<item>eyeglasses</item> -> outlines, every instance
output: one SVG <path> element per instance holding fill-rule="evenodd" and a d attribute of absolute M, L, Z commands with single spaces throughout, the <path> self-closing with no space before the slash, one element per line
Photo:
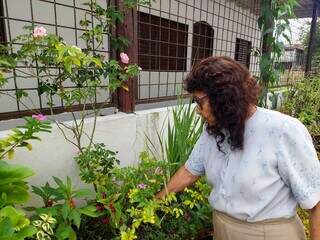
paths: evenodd
<path fill-rule="evenodd" d="M 209 96 L 207 95 L 203 95 L 205 96 L 198 97 L 194 96 L 192 100 L 192 102 L 195 102 L 201 110 L 202 108 L 202 106 L 203 100 L 207 98 Z"/>

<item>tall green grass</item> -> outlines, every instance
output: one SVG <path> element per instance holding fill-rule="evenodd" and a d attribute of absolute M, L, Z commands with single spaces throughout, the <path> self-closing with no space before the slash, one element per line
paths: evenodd
<path fill-rule="evenodd" d="M 191 102 L 184 104 L 182 100 L 178 100 L 178 104 L 173 107 L 172 116 L 172 120 L 170 123 L 170 116 L 164 123 L 161 129 L 157 134 L 157 138 L 159 142 L 160 148 L 160 153 L 156 146 L 159 146 L 150 140 L 152 139 L 147 136 L 148 144 L 148 149 L 156 159 L 160 159 L 159 158 L 167 160 L 170 165 L 170 175 L 176 172 L 178 168 L 184 164 L 187 160 L 195 144 L 199 138 L 202 132 L 203 128 L 203 123 L 200 117 L 196 113 L 195 109 Z"/>

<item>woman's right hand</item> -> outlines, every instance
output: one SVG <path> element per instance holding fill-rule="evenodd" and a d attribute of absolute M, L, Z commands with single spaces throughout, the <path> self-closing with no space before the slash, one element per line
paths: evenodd
<path fill-rule="evenodd" d="M 197 180 L 198 180 L 199 176 L 196 176 L 192 174 L 187 170 L 185 166 L 182 166 L 171 178 L 166 187 L 156 194 L 155 197 L 157 199 L 161 199 L 165 197 L 169 192 L 180 192 L 184 190 L 187 187 L 191 185 Z"/>

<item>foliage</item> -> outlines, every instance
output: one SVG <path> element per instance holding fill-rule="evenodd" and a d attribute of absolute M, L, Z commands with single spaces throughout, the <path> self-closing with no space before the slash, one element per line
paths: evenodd
<path fill-rule="evenodd" d="M 318 67 L 320 62 L 320 22 L 317 22 L 316 25 L 316 31 L 315 36 L 313 53 L 312 62 L 312 67 Z M 305 52 L 307 52 L 310 36 L 311 21 L 308 21 L 307 23 L 300 28 L 300 33 L 299 40 L 302 44 L 304 46 Z"/>
<path fill-rule="evenodd" d="M 36 230 L 34 226 L 30 225 L 30 222 L 23 211 L 15 208 L 15 205 L 25 203 L 29 199 L 28 186 L 24 179 L 26 179 L 35 173 L 28 167 L 6 163 L 3 158 L 7 157 L 12 160 L 14 153 L 16 147 L 25 147 L 30 150 L 32 149 L 32 145 L 27 141 L 32 140 L 39 140 L 41 139 L 34 134 L 41 132 L 50 132 L 50 126 L 48 122 L 37 120 L 38 115 L 34 118 L 28 117 L 25 118 L 26 124 L 13 129 L 13 133 L 8 136 L 0 140 L 0 240 L 16 240 L 25 239 L 26 237 L 30 237 L 35 234 Z"/>
<path fill-rule="evenodd" d="M 134 8 L 132 7 L 139 5 L 137 4 L 142 5 L 148 5 L 152 4 L 150 2 L 152 1 L 148 0 L 123 0 L 124 5 L 129 8 Z M 154 1 L 156 0 L 152 0 Z"/>
<path fill-rule="evenodd" d="M 147 135 L 148 142 L 148 146 L 154 157 L 158 159 L 166 159 L 170 165 L 170 175 L 176 172 L 177 169 L 185 163 L 189 156 L 194 146 L 201 134 L 203 129 L 203 124 L 200 117 L 196 113 L 196 112 L 191 103 L 185 104 L 180 100 L 177 106 L 173 108 L 172 115 L 173 113 L 173 122 L 168 121 L 167 130 L 167 135 L 164 135 L 164 126 L 162 129 L 157 135 L 163 153 L 157 153 L 156 147 L 154 143 L 152 143 L 151 139 Z"/>
<path fill-rule="evenodd" d="M 311 134 L 313 138 L 316 149 L 320 158 L 320 101 L 319 103 L 320 95 L 320 76 L 314 76 L 314 77 L 306 79 L 302 82 L 296 84 L 291 87 L 287 93 L 286 97 L 282 111 L 292 116 L 297 118 L 303 122 L 307 127 Z"/>
<path fill-rule="evenodd" d="M 97 240 L 112 239 L 115 235 L 111 226 L 108 221 L 108 218 L 102 217 L 104 216 L 94 218 L 92 217 L 84 216 L 83 215 L 79 231 L 78 229 L 77 232 L 77 236 L 79 240 Z"/>
<path fill-rule="evenodd" d="M 0 139 L 0 160 L 1 160 L 7 156 L 11 160 L 14 156 L 15 148 L 20 147 L 24 147 L 30 150 L 32 149 L 32 145 L 26 141 L 31 140 L 42 140 L 38 137 L 34 135 L 37 133 L 44 132 L 50 132 L 51 127 L 49 122 L 47 121 L 40 121 L 34 118 L 30 117 L 23 117 L 26 122 L 24 126 L 19 126 L 11 130 L 13 133 L 7 137 Z"/>
<path fill-rule="evenodd" d="M 285 103 L 284 104 L 284 109 L 291 115 L 300 119 L 305 125 L 309 126 L 315 124 L 320 124 L 320 105 L 319 101 L 320 97 L 320 76 L 314 76 L 314 77 L 307 79 L 300 83 L 293 85 L 289 90 L 287 94 Z"/>
<path fill-rule="evenodd" d="M 34 211 L 38 214 L 40 214 L 40 218 L 48 223 L 52 223 L 53 225 L 54 220 L 46 219 L 42 218 L 42 214 L 46 214 L 46 216 L 54 218 L 56 222 L 54 229 L 52 229 L 57 239 L 61 240 L 66 239 L 76 239 L 76 234 L 73 227 L 79 228 L 81 221 L 81 212 L 80 208 L 77 208 L 75 201 L 76 199 L 90 196 L 91 192 L 87 189 L 77 189 L 73 186 L 70 178 L 68 176 L 65 183 L 60 179 L 56 177 L 52 177 L 57 186 L 53 187 L 48 183 L 44 186 L 40 188 L 33 186 L 33 192 L 42 198 L 45 206 L 41 208 L 34 208 L 28 209 Z M 48 234 L 48 227 L 46 231 Z M 35 224 L 38 226 L 41 224 Z"/>
<path fill-rule="evenodd" d="M 0 176 L 1 180 L 0 185 L 0 191 L 1 195 L 0 202 L 0 209 L 7 205 L 11 205 L 25 203 L 29 199 L 28 188 L 27 184 L 23 181 L 27 178 L 33 175 L 34 173 L 30 168 L 22 166 L 10 164 L 4 161 L 0 161 Z"/>
<path fill-rule="evenodd" d="M 115 239 L 119 235 L 121 240 L 138 239 L 148 239 L 150 229 L 154 232 L 161 232 L 163 239 L 171 239 L 171 236 L 192 239 L 196 234 L 203 227 L 205 222 L 210 222 L 211 216 L 211 210 L 209 206 L 207 198 L 211 190 L 209 186 L 200 180 L 193 189 L 185 189 L 184 193 L 178 194 L 170 193 L 167 197 L 161 200 L 156 200 L 154 196 L 164 185 L 167 180 L 165 173 L 170 170 L 170 164 L 165 161 L 160 161 L 150 158 L 147 153 L 141 153 L 141 163 L 136 167 L 114 168 L 111 172 L 111 179 L 103 186 L 99 186 L 99 193 L 97 198 L 97 202 L 81 210 L 89 215 L 103 217 L 105 223 L 109 225 Z M 167 221 L 177 223 L 169 228 L 165 228 Z"/>
<path fill-rule="evenodd" d="M 320 157 L 320 105 L 319 101 L 320 97 L 320 76 L 314 76 L 311 78 L 305 79 L 301 82 L 294 85 L 288 90 L 282 110 L 283 112 L 299 119 L 308 129 L 313 139 L 314 144 L 318 154 L 319 159 Z M 310 230 L 309 215 L 307 211 L 300 208 L 298 211 L 299 217 L 301 218 L 305 228 L 307 239 L 311 239 L 310 234 Z"/>
<path fill-rule="evenodd" d="M 62 132 L 66 140 L 78 148 L 80 152 L 79 163 L 91 163 L 80 166 L 84 177 L 88 177 L 85 172 L 89 173 L 89 181 L 105 184 L 100 175 L 107 173 L 116 161 L 115 153 L 104 149 L 103 145 L 93 143 L 96 121 L 103 105 L 97 105 L 97 97 L 100 91 L 114 91 L 121 86 L 128 91 L 125 81 L 139 73 L 139 67 L 135 64 L 129 64 L 123 61 L 108 60 L 96 51 L 102 44 L 105 34 L 109 35 L 114 48 L 119 50 L 124 49 L 128 45 L 129 41 L 122 37 L 114 38 L 111 34 L 114 30 L 115 25 L 123 20 L 122 13 L 110 7 L 104 9 L 93 0 L 86 4 L 91 8 L 86 12 L 85 17 L 93 13 L 93 21 L 97 20 L 98 24 L 93 24 L 86 18 L 79 23 L 86 28 L 81 38 L 86 41 L 86 48 L 82 49 L 65 43 L 60 37 L 46 33 L 46 28 L 33 26 L 26 27 L 27 33 L 19 36 L 5 46 L 1 46 L 0 65 L 0 87 L 4 87 L 14 77 L 24 78 L 38 82 L 38 94 L 46 97 L 52 116 L 54 112 L 54 98 L 60 98 L 63 102 L 66 109 L 70 111 L 73 118 L 73 123 L 69 125 L 52 118 Z M 53 177 L 57 186 L 53 187 L 48 183 L 41 187 L 33 187 L 33 191 L 43 198 L 44 208 L 28 208 L 36 212 L 32 224 L 22 211 L 14 208 L 14 204 L 25 202 L 29 196 L 27 192 L 28 186 L 23 180 L 33 174 L 30 169 L 8 164 L 2 160 L 6 157 L 12 158 L 16 147 L 26 147 L 31 151 L 32 147 L 27 140 L 41 140 L 33 134 L 40 132 L 49 132 L 50 127 L 48 122 L 42 121 L 43 115 L 39 114 L 38 116 L 25 118 L 27 125 L 15 128 L 10 136 L 0 141 L 0 173 L 1 177 L 0 188 L 1 195 L 0 212 L 0 239 L 22 239 L 34 235 L 38 239 L 76 239 L 75 229 L 80 227 L 81 215 L 87 213 L 91 216 L 97 217 L 102 214 L 88 211 L 87 207 L 81 209 L 76 206 L 75 199 L 90 195 L 87 190 L 75 190 L 69 178 L 64 182 L 58 178 Z M 30 109 L 23 101 L 30 96 L 22 89 L 17 89 L 15 96 L 5 92 L 0 92 L 18 100 L 25 108 Z M 94 118 L 94 124 L 90 134 L 84 131 L 84 119 L 92 114 Z M 79 105 L 83 107 L 79 114 L 80 118 L 76 119 L 73 109 L 73 105 Z M 133 7 L 141 1 L 124 0 L 126 7 Z M 83 136 L 88 137 L 89 143 L 88 147 L 83 147 Z M 108 79 L 108 86 L 101 86 L 104 79 Z M 31 106 L 31 110 L 36 112 L 36 106 Z M 71 137 L 65 133 L 67 131 L 71 132 Z M 71 83 L 73 88 L 67 87 Z M 9 75 L 12 71 L 14 76 Z M 15 45 L 18 49 L 11 47 Z M 130 57 L 126 56 L 128 62 Z"/>
<path fill-rule="evenodd" d="M 115 164 L 119 164 L 119 160 L 115 158 L 116 153 L 112 151 L 105 149 L 105 144 L 99 143 L 101 144 L 94 144 L 92 148 L 88 148 L 74 158 L 79 166 L 80 170 L 80 174 L 81 180 L 87 183 L 93 183 L 96 185 L 103 185 L 107 179 L 110 175 L 110 171 L 114 166 Z"/>
<path fill-rule="evenodd" d="M 22 240 L 35 234 L 36 230 L 33 226 L 30 225 L 30 221 L 29 220 L 25 215 L 25 213 L 21 210 L 17 209 L 12 206 L 5 206 L 4 208 L 0 209 L 0 239 L 3 240 Z"/>
<path fill-rule="evenodd" d="M 31 224 L 37 228 L 36 239 L 39 240 L 51 240 L 54 235 L 53 229 L 54 229 L 56 223 L 56 219 L 46 214 L 40 214 L 38 220 L 34 220 Z"/>
<path fill-rule="evenodd" d="M 284 43 L 280 40 L 283 38 L 290 42 L 290 36 L 288 36 L 286 32 L 289 31 L 291 34 L 289 19 L 295 17 L 293 10 L 298 4 L 297 0 L 280 1 L 276 0 L 261 0 L 261 13 L 258 22 L 259 29 L 260 29 L 266 45 L 265 48 L 266 52 L 261 52 L 258 50 L 254 50 L 255 54 L 260 57 L 260 82 L 263 87 L 263 91 L 262 98 L 260 101 L 260 105 L 266 106 L 266 98 L 268 91 L 269 86 L 273 86 L 277 84 L 279 80 L 280 76 L 283 70 L 280 66 L 276 67 L 276 63 L 279 62 L 280 58 L 284 51 Z"/>

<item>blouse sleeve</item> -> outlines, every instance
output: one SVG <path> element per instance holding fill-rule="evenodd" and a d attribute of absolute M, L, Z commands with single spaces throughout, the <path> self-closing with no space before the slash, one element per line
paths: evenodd
<path fill-rule="evenodd" d="M 294 119 L 285 123 L 282 129 L 282 133 L 279 147 L 281 156 L 278 159 L 278 165 L 279 173 L 283 180 L 290 188 L 295 198 L 301 207 L 305 209 L 311 209 L 320 201 L 320 163 L 310 135 L 307 129 L 300 121 Z"/>
<path fill-rule="evenodd" d="M 185 164 L 186 169 L 192 174 L 196 176 L 200 176 L 205 174 L 204 158 L 205 146 L 208 144 L 206 140 L 207 140 L 207 134 L 206 130 L 204 130 L 195 145 L 188 159 Z"/>

